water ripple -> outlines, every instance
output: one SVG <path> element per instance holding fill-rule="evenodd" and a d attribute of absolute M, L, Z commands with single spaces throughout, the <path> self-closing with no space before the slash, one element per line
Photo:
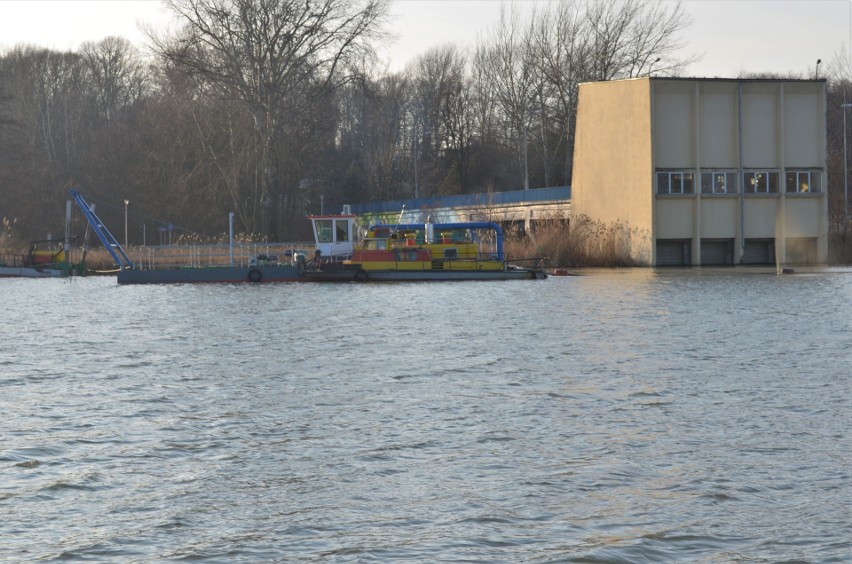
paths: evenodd
<path fill-rule="evenodd" d="M 852 277 L 840 274 L 799 277 L 754 276 L 735 271 L 619 270 L 531 283 L 120 287 L 109 279 L 0 281 L 7 305 L 6 323 L 0 329 L 0 512 L 0 561 L 38 560 L 359 561 L 615 562 L 847 561 L 852 549 L 852 481 L 848 414 Z M 42 309 L 57 315 L 32 318 L 30 304 L 35 291 Z"/>

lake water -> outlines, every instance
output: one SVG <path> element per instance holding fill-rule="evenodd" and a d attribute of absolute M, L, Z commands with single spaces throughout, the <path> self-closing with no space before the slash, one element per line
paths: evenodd
<path fill-rule="evenodd" d="M 409 284 L 296 284 L 220 286 L 118 286 L 111 277 L 64 280 L 0 280 L 0 561 L 79 559 L 139 562 L 189 560 L 214 561 L 749 562 L 850 562 L 852 532 L 852 272 L 781 276 L 746 270 L 639 270 L 592 272 L 540 281 Z"/>

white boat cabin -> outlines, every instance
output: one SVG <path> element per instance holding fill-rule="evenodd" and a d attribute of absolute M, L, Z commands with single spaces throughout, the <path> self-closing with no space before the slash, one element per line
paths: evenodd
<path fill-rule="evenodd" d="M 338 261 L 350 258 L 354 251 L 356 234 L 355 225 L 356 216 L 349 213 L 349 206 L 344 206 L 343 214 L 309 216 L 311 223 L 317 251 L 320 251 L 323 260 Z"/>

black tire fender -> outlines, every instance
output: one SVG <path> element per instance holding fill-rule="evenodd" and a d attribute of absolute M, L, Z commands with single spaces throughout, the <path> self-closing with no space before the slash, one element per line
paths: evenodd
<path fill-rule="evenodd" d="M 256 268 L 254 268 L 249 271 L 248 276 L 248 281 L 253 283 L 260 282 L 262 278 L 262 271 Z"/>
<path fill-rule="evenodd" d="M 369 275 L 367 271 L 363 269 L 359 269 L 355 274 L 354 279 L 359 282 L 367 282 L 369 279 Z"/>

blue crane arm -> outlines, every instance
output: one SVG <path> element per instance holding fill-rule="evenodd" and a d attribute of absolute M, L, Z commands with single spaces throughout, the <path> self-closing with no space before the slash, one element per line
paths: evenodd
<path fill-rule="evenodd" d="M 132 269 L 134 265 L 116 239 L 101 221 L 79 191 L 75 189 L 71 189 L 70 194 L 82 211 L 88 222 L 104 246 L 113 258 L 117 266 L 123 269 Z"/>

